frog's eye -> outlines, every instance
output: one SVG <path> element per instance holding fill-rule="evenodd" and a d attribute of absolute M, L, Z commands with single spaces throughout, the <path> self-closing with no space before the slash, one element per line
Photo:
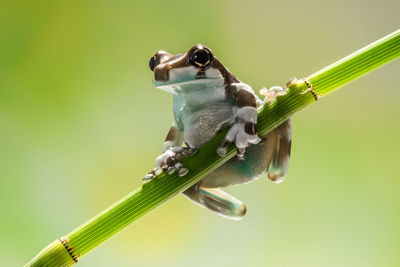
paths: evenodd
<path fill-rule="evenodd" d="M 205 68 L 209 66 L 212 62 L 213 58 L 213 56 L 210 50 L 202 46 L 198 46 L 190 52 L 189 57 L 189 61 L 193 66 L 201 68 Z"/>
<path fill-rule="evenodd" d="M 158 65 L 157 62 L 157 58 L 155 54 L 150 60 L 149 62 L 149 66 L 152 72 L 153 70 L 154 72 L 154 68 Z"/>

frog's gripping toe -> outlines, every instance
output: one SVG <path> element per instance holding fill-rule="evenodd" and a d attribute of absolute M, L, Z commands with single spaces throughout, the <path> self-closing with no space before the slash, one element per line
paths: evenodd
<path fill-rule="evenodd" d="M 147 174 L 142 180 L 143 182 L 147 182 L 149 181 L 158 175 L 159 175 L 164 171 L 160 168 L 156 168 L 154 169 Z"/>
<path fill-rule="evenodd" d="M 149 173 L 143 178 L 142 179 L 143 182 L 147 182 L 154 178 L 155 176 L 152 174 Z"/>
<path fill-rule="evenodd" d="M 253 144 L 257 144 L 262 140 L 257 136 L 256 124 L 248 122 L 244 123 L 240 122 L 232 126 L 216 151 L 219 156 L 225 156 L 231 143 L 235 142 L 236 147 L 237 151 L 237 156 L 238 160 L 244 160 L 246 157 L 246 148 Z"/>
<path fill-rule="evenodd" d="M 244 148 L 237 148 L 237 159 L 240 160 L 245 160 L 247 153 L 246 154 L 246 149 Z"/>
<path fill-rule="evenodd" d="M 222 157 L 226 155 L 228 150 L 228 148 L 232 142 L 232 141 L 225 138 L 219 146 L 216 151 L 218 155 Z"/>
<path fill-rule="evenodd" d="M 218 155 L 222 157 L 226 155 L 228 150 L 229 145 L 233 142 L 225 139 L 217 149 L 216 152 Z M 240 160 L 245 160 L 247 155 L 246 151 L 246 147 L 236 147 L 237 153 L 237 159 Z M 256 139 L 258 140 L 253 143 L 255 144 L 259 143 L 261 140 L 262 139 Z"/>
<path fill-rule="evenodd" d="M 198 150 L 184 147 L 174 147 L 161 154 L 156 160 L 156 167 L 145 176 L 142 180 L 145 182 L 147 182 L 151 180 L 165 171 L 169 174 L 172 174 L 176 172 L 178 176 L 182 176 L 186 175 L 189 171 L 186 167 L 184 167 L 180 160 L 190 155 L 194 154 Z"/>
<path fill-rule="evenodd" d="M 182 176 L 186 175 L 189 171 L 189 169 L 183 166 L 180 162 L 176 161 L 176 159 L 170 159 L 171 165 L 164 165 L 163 168 L 158 167 L 149 172 L 142 180 L 143 182 L 147 182 L 158 176 L 164 171 L 165 171 L 170 175 L 176 172 L 177 172 L 178 176 L 182 177 Z"/>

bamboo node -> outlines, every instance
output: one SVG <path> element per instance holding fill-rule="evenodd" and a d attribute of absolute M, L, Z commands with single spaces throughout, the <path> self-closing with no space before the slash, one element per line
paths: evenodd
<path fill-rule="evenodd" d="M 72 247 L 69 243 L 69 238 L 66 236 L 62 236 L 64 237 L 59 238 L 59 240 L 63 245 L 71 257 L 74 261 L 76 264 L 78 261 L 78 259 L 80 256 L 79 252 L 78 254 L 76 248 Z"/>
<path fill-rule="evenodd" d="M 301 81 L 305 83 L 308 88 L 299 94 L 305 94 L 305 93 L 310 91 L 313 95 L 316 102 L 319 99 L 320 95 L 316 93 L 314 89 L 313 88 L 312 83 L 311 85 L 310 81 L 305 78 L 301 79 Z"/>

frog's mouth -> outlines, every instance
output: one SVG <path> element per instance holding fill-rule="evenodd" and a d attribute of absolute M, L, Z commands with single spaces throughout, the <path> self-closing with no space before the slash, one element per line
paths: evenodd
<path fill-rule="evenodd" d="M 204 88 L 211 87 L 224 86 L 224 80 L 219 78 L 201 78 L 199 79 L 195 79 L 183 81 L 158 81 L 154 79 L 153 78 L 153 83 L 155 86 L 157 88 L 172 94 L 176 94 L 188 92 L 195 90 L 198 90 Z"/>
<path fill-rule="evenodd" d="M 154 77 L 153 82 L 156 87 L 170 93 L 178 93 L 182 91 L 194 90 L 206 87 L 216 86 L 220 83 L 224 81 L 223 77 L 217 69 L 211 68 L 206 69 L 202 70 L 193 66 L 178 68 L 169 69 L 165 67 L 161 68 L 156 68 L 154 72 Z"/>

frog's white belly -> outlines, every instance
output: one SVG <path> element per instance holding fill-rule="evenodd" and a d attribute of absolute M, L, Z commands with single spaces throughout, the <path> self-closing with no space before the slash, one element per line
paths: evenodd
<path fill-rule="evenodd" d="M 201 146 L 213 137 L 220 130 L 234 123 L 234 115 L 236 112 L 236 107 L 228 103 L 215 103 L 202 108 L 190 114 L 183 119 L 184 131 L 184 141 L 191 147 L 197 148 Z"/>

